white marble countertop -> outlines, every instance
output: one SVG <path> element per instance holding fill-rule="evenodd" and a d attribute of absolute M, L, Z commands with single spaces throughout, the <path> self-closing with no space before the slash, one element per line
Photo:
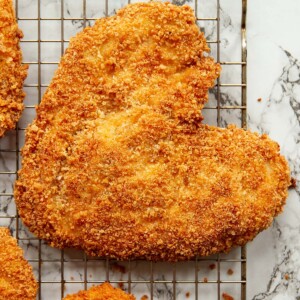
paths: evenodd
<path fill-rule="evenodd" d="M 37 240 L 31 240 L 32 236 L 15 217 L 16 212 L 12 195 L 16 166 L 16 156 L 14 152 L 1 151 L 7 149 L 16 149 L 16 131 L 11 131 L 0 141 L 0 218 L 0 226 L 9 226 L 15 236 L 17 223 L 19 242 L 35 271 L 36 277 L 42 281 L 39 295 L 40 299 L 62 299 L 61 279 L 65 281 L 63 288 L 63 295 L 84 288 L 84 280 L 89 288 L 95 281 L 124 281 L 123 288 L 132 292 L 140 299 L 145 294 L 151 299 L 151 289 L 154 299 L 196 299 L 196 292 L 199 299 L 212 300 L 222 299 L 222 294 L 227 293 L 236 300 L 241 299 L 241 276 L 240 249 L 236 249 L 226 255 L 222 254 L 219 271 L 215 256 L 199 262 L 186 262 L 174 265 L 165 263 L 152 264 L 148 262 L 131 262 L 129 273 L 129 264 L 92 260 L 85 263 L 82 252 L 67 249 L 62 256 L 61 252 Z M 300 181 L 300 125 L 300 42 L 298 31 L 300 27 L 300 1 L 292 0 L 248 0 L 247 43 L 248 54 L 247 71 L 247 99 L 248 127 L 252 130 L 267 133 L 281 145 L 282 153 L 288 158 L 293 177 Z M 252 242 L 247 245 L 247 300 L 289 300 L 300 299 L 300 206 L 299 189 L 291 190 L 284 212 L 274 222 L 272 227 L 262 233 Z M 22 45 L 25 62 L 31 62 L 25 89 L 27 93 L 25 103 L 27 107 L 19 123 L 18 141 L 21 148 L 24 141 L 24 129 L 34 117 L 35 111 L 32 106 L 38 103 L 39 98 L 38 83 L 38 66 L 35 62 L 57 62 L 69 42 L 61 43 L 61 20 L 40 20 L 40 36 L 42 40 L 53 41 L 41 43 L 39 56 L 37 39 L 39 38 L 38 21 L 24 19 L 37 18 L 39 8 L 41 18 L 61 18 L 61 0 L 17 0 L 19 24 L 25 35 Z M 220 0 L 220 61 L 241 61 L 241 1 Z M 64 18 L 76 18 L 80 20 L 64 20 L 63 39 L 67 40 L 86 25 L 92 25 L 92 20 L 83 21 L 83 0 L 63 0 Z M 126 5 L 128 0 L 108 0 L 107 8 L 104 0 L 86 0 L 86 18 L 104 17 L 106 11 L 110 16 L 116 8 Z M 241 105 L 241 87 L 221 87 L 221 105 L 227 106 Z M 217 56 L 217 21 L 198 21 L 210 43 L 212 55 Z M 217 17 L 217 0 L 197 0 L 197 16 L 203 18 Z M 241 66 L 223 66 L 220 83 L 241 83 Z M 231 122 L 241 126 L 241 110 L 221 109 L 220 125 L 225 126 Z M 56 64 L 41 64 L 41 95 L 56 69 Z M 204 113 L 206 123 L 217 125 L 217 110 L 206 109 Z M 216 105 L 216 92 L 212 90 L 207 108 Z M 173 0 L 178 4 L 187 4 L 195 8 L 195 0 Z M 196 290 L 195 277 L 200 281 Z M 153 280 L 158 281 L 153 285 L 146 282 Z M 223 280 L 221 284 L 217 284 L 217 280 Z M 181 282 L 174 285 L 173 280 Z M 134 281 L 146 281 L 141 284 Z M 132 283 L 128 284 L 129 275 Z"/>
<path fill-rule="evenodd" d="M 298 185 L 300 177 L 299 158 L 300 150 L 299 143 L 300 125 L 300 41 L 298 31 L 300 24 L 299 14 L 300 10 L 300 2 L 291 0 L 287 1 L 267 1 L 251 0 L 248 6 L 248 101 L 249 128 L 267 133 L 280 144 L 282 153 L 287 157 L 292 172 L 292 176 L 297 179 Z M 284 211 L 274 222 L 271 228 L 261 233 L 253 242 L 248 244 L 248 299 L 276 300 L 295 299 L 300 299 L 300 208 L 299 187 L 295 190 L 291 190 Z M 257 102 L 256 98 L 262 98 L 262 102 Z"/>

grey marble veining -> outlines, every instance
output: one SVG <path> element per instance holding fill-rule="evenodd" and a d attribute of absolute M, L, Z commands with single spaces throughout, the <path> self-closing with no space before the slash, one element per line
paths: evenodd
<path fill-rule="evenodd" d="M 251 127 L 262 132 L 268 133 L 271 137 L 278 141 L 281 147 L 281 151 L 288 160 L 291 170 L 291 174 L 296 180 L 298 185 L 294 191 L 291 191 L 283 214 L 279 216 L 273 224 L 272 228 L 262 234 L 262 236 L 268 236 L 270 243 L 273 247 L 273 252 L 265 253 L 261 258 L 265 258 L 265 268 L 269 270 L 267 275 L 268 279 L 261 291 L 254 294 L 250 293 L 252 300 L 289 299 L 298 299 L 300 296 L 300 258 L 299 254 L 300 246 L 299 236 L 300 232 L 300 212 L 299 189 L 299 156 L 300 128 L 299 124 L 300 120 L 300 106 L 299 102 L 300 90 L 300 63 L 291 53 L 281 47 L 277 47 L 277 51 L 282 53 L 282 69 L 274 80 L 269 96 L 265 100 L 264 108 L 261 110 L 259 122 L 252 122 L 251 115 L 249 116 Z M 251 250 L 259 246 L 255 240 L 250 248 L 251 256 L 256 254 Z M 271 264 L 270 268 L 267 264 Z"/>

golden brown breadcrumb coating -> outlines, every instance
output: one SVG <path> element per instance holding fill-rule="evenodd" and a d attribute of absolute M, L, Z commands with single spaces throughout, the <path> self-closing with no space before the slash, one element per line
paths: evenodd
<path fill-rule="evenodd" d="M 13 129 L 20 116 L 23 109 L 23 101 L 25 94 L 22 89 L 24 81 L 27 75 L 27 66 L 21 65 L 22 55 L 19 44 L 19 40 L 24 36 L 18 27 L 16 21 L 12 4 L 12 0 L 0 0 L 0 137 L 2 137 L 7 130 Z"/>
<path fill-rule="evenodd" d="M 84 249 L 88 254 L 121 259 L 141 258 L 172 261 L 188 259 L 197 255 L 206 255 L 227 250 L 236 245 L 242 245 L 254 238 L 257 233 L 269 226 L 274 216 L 282 210 L 290 180 L 287 163 L 279 153 L 279 146 L 267 137 L 232 127 L 224 129 L 201 125 L 199 111 L 206 99 L 207 90 L 220 69 L 210 58 L 201 56 L 206 48 L 204 39 L 194 24 L 194 17 L 190 8 L 152 2 L 153 3 L 129 5 L 115 16 L 97 21 L 95 26 L 86 30 L 73 39 L 46 94 L 37 110 L 37 118 L 27 130 L 21 170 L 15 188 L 15 196 L 19 212 L 24 222 L 34 234 L 57 247 L 74 247 Z"/>
<path fill-rule="evenodd" d="M 134 296 L 127 294 L 123 291 L 120 289 L 112 287 L 109 283 L 104 283 L 98 286 L 95 286 L 86 291 L 80 291 L 79 293 L 71 295 L 67 295 L 63 300 L 116 300 L 134 300 L 135 298 Z"/>
<path fill-rule="evenodd" d="M 34 278 L 33 273 L 32 267 L 28 263 L 23 257 L 23 253 L 22 249 L 18 246 L 17 241 L 11 236 L 8 228 L 0 227 L 0 300 L 33 300 L 36 298 L 37 288 L 37 284 Z"/>

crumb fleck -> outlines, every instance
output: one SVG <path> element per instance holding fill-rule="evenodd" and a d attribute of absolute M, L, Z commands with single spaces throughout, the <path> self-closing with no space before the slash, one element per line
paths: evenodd
<path fill-rule="evenodd" d="M 258 98 L 257 101 L 260 102 L 262 101 L 262 98 Z"/>
<path fill-rule="evenodd" d="M 142 300 L 148 300 L 149 299 L 147 295 L 143 295 L 141 299 Z"/>
<path fill-rule="evenodd" d="M 286 273 L 284 276 L 285 281 L 286 280 L 289 280 L 290 279 L 289 274 Z"/>
<path fill-rule="evenodd" d="M 206 283 L 208 282 L 208 278 L 206 277 L 205 276 L 203 280 L 205 284 Z"/>
<path fill-rule="evenodd" d="M 73 281 L 74 281 L 74 277 L 72 276 L 69 278 Z"/>
<path fill-rule="evenodd" d="M 92 274 L 90 274 L 89 277 L 92 278 Z"/>
<path fill-rule="evenodd" d="M 232 275 L 234 272 L 230 267 L 227 271 L 228 276 L 229 275 Z"/>
<path fill-rule="evenodd" d="M 185 293 L 186 298 L 189 298 L 190 296 L 190 292 L 186 292 L 186 295 Z"/>
<path fill-rule="evenodd" d="M 209 267 L 210 270 L 214 270 L 216 267 L 216 265 L 214 264 L 210 264 Z"/>
<path fill-rule="evenodd" d="M 222 296 L 223 300 L 234 300 L 234 298 L 230 295 L 226 293 L 223 293 Z"/>
<path fill-rule="evenodd" d="M 296 188 L 297 184 L 296 183 L 296 179 L 292 177 L 291 180 L 290 187 L 295 188 Z"/>
<path fill-rule="evenodd" d="M 116 263 L 112 265 L 112 270 L 118 271 L 119 272 L 123 274 L 127 273 L 126 272 L 126 268 L 123 266 Z"/>
<path fill-rule="evenodd" d="M 118 284 L 119 288 L 123 289 L 124 287 L 124 283 L 123 282 L 119 282 Z"/>

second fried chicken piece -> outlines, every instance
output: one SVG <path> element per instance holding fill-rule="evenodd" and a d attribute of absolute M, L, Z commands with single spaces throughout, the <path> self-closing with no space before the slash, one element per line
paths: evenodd
<path fill-rule="evenodd" d="M 0 300 L 32 300 L 36 299 L 37 289 L 37 284 L 35 280 L 33 275 L 33 271 L 31 267 L 28 263 L 23 257 L 23 252 L 21 248 L 17 245 L 17 241 L 11 236 L 9 230 L 6 228 L 0 227 Z"/>
<path fill-rule="evenodd" d="M 23 109 L 23 100 L 25 95 L 22 89 L 23 85 L 23 82 L 27 75 L 27 66 L 21 66 L 22 57 L 19 42 L 23 35 L 21 31 L 18 28 L 13 9 L 12 0 L 0 0 L 0 137 L 2 137 L 6 130 L 13 129 L 20 116 Z"/>

